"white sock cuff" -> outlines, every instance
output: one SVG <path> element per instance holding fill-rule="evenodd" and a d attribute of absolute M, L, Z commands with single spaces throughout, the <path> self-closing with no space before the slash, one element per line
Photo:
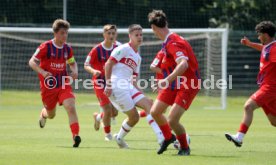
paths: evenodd
<path fill-rule="evenodd" d="M 129 131 L 133 128 L 132 127 L 128 125 L 126 120 L 124 120 L 123 124 L 122 122 L 122 127 L 127 130 Z"/>
<path fill-rule="evenodd" d="M 154 120 L 152 116 L 149 114 L 146 116 L 146 118 L 148 122 L 152 120 Z"/>

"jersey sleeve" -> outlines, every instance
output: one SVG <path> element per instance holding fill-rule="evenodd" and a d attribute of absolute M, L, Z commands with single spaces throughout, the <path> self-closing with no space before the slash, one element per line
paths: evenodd
<path fill-rule="evenodd" d="M 47 48 L 46 44 L 42 43 L 44 44 L 42 44 L 38 47 L 33 55 L 34 58 L 39 61 L 45 57 L 47 56 Z"/>
<path fill-rule="evenodd" d="M 273 46 L 270 51 L 270 58 L 271 62 L 276 63 L 276 46 Z"/>
<path fill-rule="evenodd" d="M 116 48 L 112 51 L 110 58 L 109 56 L 109 59 L 117 63 L 118 62 L 124 57 L 125 57 L 125 55 L 122 48 L 121 50 L 120 47 L 118 47 Z"/>
<path fill-rule="evenodd" d="M 174 59 L 176 62 L 180 59 L 183 58 L 187 60 L 189 60 L 187 49 L 187 48 L 184 47 L 186 46 L 178 45 L 180 44 L 173 42 L 175 43 L 171 43 L 169 46 L 168 44 L 167 53 L 171 55 L 172 55 Z"/>
<path fill-rule="evenodd" d="M 96 49 L 92 48 L 92 49 L 87 56 L 85 61 L 84 65 L 88 66 L 92 66 L 95 62 L 97 54 Z"/>
<path fill-rule="evenodd" d="M 159 69 L 162 62 L 163 56 L 164 58 L 164 53 L 161 51 L 159 51 L 151 64 L 152 67 L 159 67 Z"/>
<path fill-rule="evenodd" d="M 66 64 L 71 64 L 75 63 L 75 59 L 73 54 L 73 50 L 71 46 L 68 46 L 68 51 L 69 49 L 68 53 L 68 57 L 66 62 L 68 63 Z"/>

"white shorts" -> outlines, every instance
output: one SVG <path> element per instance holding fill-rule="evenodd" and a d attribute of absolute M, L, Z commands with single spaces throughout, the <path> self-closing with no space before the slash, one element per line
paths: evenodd
<path fill-rule="evenodd" d="M 138 91 L 138 89 L 131 84 L 129 84 L 129 88 L 125 89 L 127 88 L 122 89 L 118 88 L 114 88 L 112 89 L 112 93 L 110 97 L 109 98 L 114 107 L 118 110 L 122 112 L 125 112 L 130 110 L 134 108 L 136 103 L 141 100 L 141 99 L 145 97 L 142 92 Z"/>

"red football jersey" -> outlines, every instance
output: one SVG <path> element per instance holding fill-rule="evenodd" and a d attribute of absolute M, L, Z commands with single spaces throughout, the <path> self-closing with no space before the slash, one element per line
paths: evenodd
<path fill-rule="evenodd" d="M 169 33 L 165 40 L 165 41 L 162 46 L 165 56 L 162 61 L 161 68 L 163 72 L 164 77 L 166 77 L 173 72 L 177 64 L 176 61 L 181 58 L 182 58 L 186 59 L 188 63 L 188 67 L 186 71 L 181 75 L 187 78 L 187 82 L 188 88 L 191 84 L 191 80 L 193 80 L 196 82 L 195 85 L 197 85 L 197 81 L 200 77 L 199 72 L 198 63 L 191 46 L 185 39 L 178 35 L 174 33 Z M 176 81 L 174 81 L 170 84 L 171 89 L 175 89 L 177 84 L 176 85 Z M 181 85 L 180 87 L 182 88 L 185 86 Z M 181 78 L 180 81 L 184 81 Z"/>
<path fill-rule="evenodd" d="M 163 51 L 161 49 L 156 55 L 152 63 L 151 62 L 151 66 L 161 68 L 161 66 L 162 60 L 165 55 Z M 156 79 L 163 79 L 163 74 L 161 73 L 156 73 Z"/>
<path fill-rule="evenodd" d="M 273 41 L 273 42 L 263 47 L 261 54 L 260 61 L 260 68 L 259 73 L 257 78 L 257 82 L 260 86 L 265 85 L 276 85 L 276 41 Z"/>
<path fill-rule="evenodd" d="M 95 69 L 101 71 L 101 75 L 97 77 L 93 76 L 92 79 L 95 80 L 104 80 L 105 82 L 105 74 L 104 67 L 106 62 L 110 56 L 112 51 L 118 46 L 115 42 L 115 45 L 114 43 L 111 49 L 104 48 L 102 43 L 99 44 L 93 48 L 92 49 L 87 56 L 85 63 L 85 65 L 89 65 L 93 67 Z"/>
<path fill-rule="evenodd" d="M 69 60 L 73 58 L 73 51 L 71 46 L 70 46 L 66 43 L 61 47 L 59 47 L 55 45 L 53 40 L 49 40 L 41 44 L 37 49 L 33 56 L 38 60 L 40 61 L 40 67 L 46 71 L 50 72 L 54 78 L 56 80 L 49 81 L 50 85 L 44 82 L 44 77 L 40 74 L 39 73 L 40 82 L 40 86 L 42 90 L 52 88 L 54 85 L 54 88 L 61 88 L 62 86 L 62 76 L 67 76 L 68 74 L 66 68 L 66 61 L 71 61 Z"/>

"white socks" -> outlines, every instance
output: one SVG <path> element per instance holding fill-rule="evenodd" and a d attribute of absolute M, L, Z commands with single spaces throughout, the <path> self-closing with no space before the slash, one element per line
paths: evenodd
<path fill-rule="evenodd" d="M 146 118 L 148 122 L 152 128 L 156 135 L 158 142 L 159 143 L 161 142 L 162 143 L 164 139 L 164 137 L 161 130 L 160 129 L 158 125 L 154 120 L 150 114 L 146 116 Z"/>
<path fill-rule="evenodd" d="M 242 142 L 245 135 L 244 133 L 238 132 L 237 133 L 235 136 L 240 142 Z"/>
<path fill-rule="evenodd" d="M 132 128 L 133 127 L 131 127 L 128 125 L 126 120 L 124 120 L 124 123 L 123 121 L 122 126 L 118 134 L 117 138 L 119 139 L 123 139 Z"/>

